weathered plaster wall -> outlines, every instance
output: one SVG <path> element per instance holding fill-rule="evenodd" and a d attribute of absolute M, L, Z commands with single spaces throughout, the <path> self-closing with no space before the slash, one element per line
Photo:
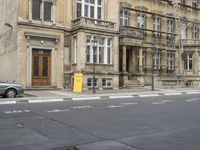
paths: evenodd
<path fill-rule="evenodd" d="M 17 59 L 17 25 L 18 5 L 18 0 L 0 0 L 0 17 L 1 15 L 0 22 L 0 81 L 17 82 L 17 68 L 18 64 Z M 13 27 L 9 27 L 4 24 L 7 23 L 11 25 Z"/>

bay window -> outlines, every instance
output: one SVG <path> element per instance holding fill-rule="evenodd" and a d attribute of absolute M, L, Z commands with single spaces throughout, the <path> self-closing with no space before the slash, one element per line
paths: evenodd
<path fill-rule="evenodd" d="M 97 37 L 91 36 L 87 36 L 86 41 L 86 61 L 87 63 L 91 63 L 95 62 L 97 64 L 111 64 L 112 62 L 112 39 L 104 37 Z M 96 40 L 97 38 L 98 44 L 97 42 L 97 47 L 93 48 L 91 41 L 95 38 Z M 94 55 L 94 61 L 93 58 L 93 53 Z"/>

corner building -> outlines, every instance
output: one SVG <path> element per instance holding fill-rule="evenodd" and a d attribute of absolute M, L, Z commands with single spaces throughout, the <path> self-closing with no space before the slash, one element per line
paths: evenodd
<path fill-rule="evenodd" d="M 93 83 L 92 76 L 92 65 L 94 61 L 96 64 L 96 86 L 99 88 L 118 88 L 119 82 L 118 61 L 118 30 L 119 32 L 118 15 L 119 9 L 118 4 L 119 2 L 115 0 L 17 0 L 13 2 L 12 0 L 0 0 L 2 18 L 0 23 L 2 31 L 0 33 L 3 33 L 0 39 L 0 54 L 1 65 L 0 80 L 4 81 L 21 83 L 26 88 L 56 88 L 60 89 L 64 87 L 73 88 L 73 79 L 74 73 L 83 73 L 84 75 L 83 85 L 84 89 L 90 89 Z M 93 60 L 93 51 L 92 40 L 97 38 L 97 43 L 95 51 L 95 56 Z"/>

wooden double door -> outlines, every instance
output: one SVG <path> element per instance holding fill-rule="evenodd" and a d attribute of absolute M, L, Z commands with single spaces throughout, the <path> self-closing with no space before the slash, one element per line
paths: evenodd
<path fill-rule="evenodd" d="M 51 78 L 51 50 L 35 49 L 33 49 L 32 52 L 32 86 L 50 86 Z"/>

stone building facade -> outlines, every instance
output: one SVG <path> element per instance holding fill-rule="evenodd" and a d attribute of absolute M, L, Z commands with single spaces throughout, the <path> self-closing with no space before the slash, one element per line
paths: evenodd
<path fill-rule="evenodd" d="M 199 83 L 200 64 L 199 63 L 199 19 L 198 15 L 200 8 L 199 4 L 197 0 L 178 1 L 177 6 L 170 0 L 14 0 L 0 0 L 0 11 L 1 15 L 0 24 L 0 61 L 1 65 L 0 74 L 0 80 L 20 83 L 26 88 L 40 87 L 73 88 L 74 73 L 83 73 L 83 88 L 88 89 L 92 88 L 93 82 L 93 64 L 95 61 L 96 67 L 96 78 L 95 83 L 96 87 L 100 89 L 119 88 L 119 86 L 144 85 L 150 85 L 152 81 L 152 74 L 156 74 L 158 84 L 163 85 L 180 85 L 182 81 L 190 81 L 192 85 Z M 94 39 L 96 42 L 94 46 Z"/>
<path fill-rule="evenodd" d="M 0 80 L 4 81 L 21 83 L 26 88 L 40 87 L 71 88 L 73 87 L 73 79 L 74 73 L 83 73 L 84 77 L 83 81 L 84 89 L 91 88 L 93 80 L 92 79 L 92 65 L 95 60 L 96 66 L 96 86 L 99 88 L 118 88 L 119 84 L 118 59 L 118 35 L 119 27 L 118 23 L 119 13 L 118 1 L 114 0 L 15 0 L 15 3 L 11 0 L 0 0 L 1 6 L 1 15 L 3 19 L 1 22 L 2 31 L 0 33 L 2 34 L 1 45 L 5 42 L 12 43 L 11 46 L 2 46 L 0 50 L 1 54 L 0 59 L 1 67 L 0 76 Z M 96 39 L 95 56 L 93 60 L 93 47 L 92 43 L 93 39 Z M 9 35 L 3 31 L 8 28 Z"/>
<path fill-rule="evenodd" d="M 133 84 L 148 85 L 152 85 L 152 76 L 156 76 L 157 86 L 179 86 L 192 85 L 199 86 L 200 61 L 199 56 L 200 51 L 199 44 L 199 27 L 200 19 L 198 15 L 200 10 L 199 2 L 195 0 L 179 0 L 175 1 L 167 0 L 123 0 L 120 4 L 120 34 L 119 38 L 120 52 L 120 67 L 119 69 L 121 73 L 120 77 L 121 85 L 125 86 Z"/>

